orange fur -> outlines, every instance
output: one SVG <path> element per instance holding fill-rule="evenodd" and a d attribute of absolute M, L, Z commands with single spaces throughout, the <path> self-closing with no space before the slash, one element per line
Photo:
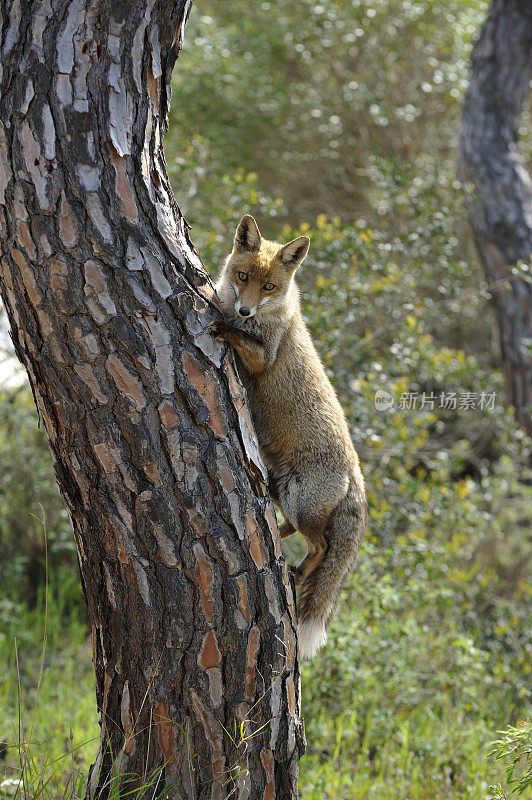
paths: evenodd
<path fill-rule="evenodd" d="M 298 529 L 307 541 L 308 554 L 296 572 L 300 589 L 298 618 L 301 655 L 310 657 L 326 639 L 326 629 L 335 606 L 340 589 L 357 556 L 366 523 L 366 503 L 363 478 L 341 406 L 327 377 L 302 317 L 294 274 L 307 254 L 310 240 L 304 235 L 285 245 L 263 239 L 254 218 L 246 214 L 238 227 L 232 252 L 227 258 L 216 288 L 225 319 L 214 325 L 214 332 L 235 349 L 242 379 L 246 387 L 261 452 L 268 469 L 270 491 L 286 520 L 280 532 L 284 537 Z"/>

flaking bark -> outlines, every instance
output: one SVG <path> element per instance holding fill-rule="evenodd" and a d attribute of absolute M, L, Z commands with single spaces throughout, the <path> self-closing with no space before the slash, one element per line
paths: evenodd
<path fill-rule="evenodd" d="M 463 181 L 471 184 L 469 208 L 470 220 L 478 252 L 490 288 L 499 325 L 502 355 L 510 403 L 515 407 L 518 421 L 532 435 L 532 283 L 529 277 L 512 274 L 512 269 L 520 260 L 530 266 L 532 259 L 532 183 L 517 149 L 520 119 L 532 75 L 532 3 L 521 0 L 495 0 L 473 50 L 471 81 L 465 98 L 459 138 L 460 175 Z"/>
<path fill-rule="evenodd" d="M 18 356 L 25 365 L 50 444 L 58 482 L 71 516 L 90 621 L 102 735 L 100 748 L 89 777 L 87 797 L 107 797 L 111 779 L 137 784 L 163 765 L 159 784 L 171 787 L 168 797 L 218 800 L 231 796 L 256 800 L 294 800 L 297 796 L 298 758 L 304 743 L 299 713 L 299 689 L 293 597 L 249 414 L 230 355 L 205 330 L 218 313 L 212 301 L 212 284 L 188 236 L 188 228 L 173 197 L 164 165 L 162 139 L 169 104 L 171 71 L 180 48 L 191 1 L 111 0 L 2 0 L 1 9 L 0 190 L 0 286 Z"/>

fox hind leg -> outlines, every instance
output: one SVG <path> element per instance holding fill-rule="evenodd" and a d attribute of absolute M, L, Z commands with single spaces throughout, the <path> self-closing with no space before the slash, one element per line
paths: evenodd
<path fill-rule="evenodd" d="M 283 539 L 291 535 L 297 531 L 297 530 L 294 526 L 289 520 L 285 519 L 285 521 L 281 524 L 279 528 L 281 537 Z"/>
<path fill-rule="evenodd" d="M 363 488 L 347 475 L 338 475 L 326 484 L 307 475 L 305 480 L 291 479 L 281 500 L 289 518 L 305 538 L 307 543 L 307 555 L 296 571 L 296 583 L 298 587 L 298 630 L 299 652 L 301 657 L 311 657 L 327 640 L 326 629 L 336 604 L 341 587 L 356 558 L 366 521 L 366 506 Z"/>
<path fill-rule="evenodd" d="M 301 532 L 305 539 L 307 547 L 307 554 L 299 566 L 294 571 L 297 586 L 316 568 L 323 559 L 327 548 L 324 532 L 330 509 L 314 508 L 313 498 L 308 491 L 308 483 L 292 478 L 279 494 L 279 504 L 286 520 L 280 527 L 282 539 L 297 531 Z"/>
<path fill-rule="evenodd" d="M 319 565 L 323 560 L 327 547 L 324 536 L 319 539 L 305 537 L 307 546 L 307 554 L 295 572 L 296 586 L 301 586 L 305 580 Z"/>

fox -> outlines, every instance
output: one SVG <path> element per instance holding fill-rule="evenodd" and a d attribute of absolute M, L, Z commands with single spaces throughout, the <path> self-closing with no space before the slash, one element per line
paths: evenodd
<path fill-rule="evenodd" d="M 306 538 L 307 556 L 294 571 L 298 594 L 297 629 L 300 658 L 311 658 L 327 641 L 327 630 L 336 606 L 342 585 L 356 561 L 367 523 L 367 505 L 363 476 L 342 408 L 322 364 L 303 319 L 295 274 L 309 252 L 310 238 L 302 235 L 283 245 L 263 238 L 255 219 L 246 213 L 237 227 L 231 252 L 227 257 L 214 288 L 223 316 L 210 325 L 215 338 L 229 344 L 234 349 L 239 374 L 245 387 L 261 455 L 266 466 L 270 496 L 283 515 L 280 531 L 282 539 L 298 531 Z"/>

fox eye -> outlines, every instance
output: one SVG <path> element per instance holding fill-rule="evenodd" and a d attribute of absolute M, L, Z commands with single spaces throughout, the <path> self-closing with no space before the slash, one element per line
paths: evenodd
<path fill-rule="evenodd" d="M 247 273 L 243 272 L 238 272 L 238 278 L 244 283 L 248 281 L 248 277 Z"/>
<path fill-rule="evenodd" d="M 274 284 L 270 282 L 264 284 L 262 288 L 266 291 L 271 291 L 276 288 Z"/>

